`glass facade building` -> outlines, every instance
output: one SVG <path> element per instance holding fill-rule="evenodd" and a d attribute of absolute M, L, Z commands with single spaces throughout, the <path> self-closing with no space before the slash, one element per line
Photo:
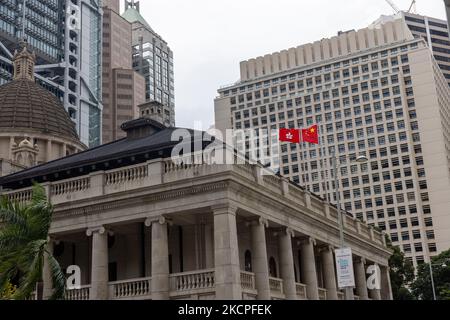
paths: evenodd
<path fill-rule="evenodd" d="M 156 101 L 164 106 L 162 112 L 166 125 L 175 126 L 175 106 L 174 83 L 174 70 L 173 53 L 166 42 L 156 33 L 139 13 L 139 3 L 130 3 L 126 2 L 126 10 L 122 16 L 132 24 L 133 58 L 133 69 L 145 77 L 146 101 L 149 102 Z"/>
<path fill-rule="evenodd" d="M 37 56 L 36 81 L 45 88 L 56 95 L 63 103 L 72 120 L 76 123 L 77 131 L 83 143 L 92 147 L 101 144 L 101 41 L 102 19 L 101 1 L 69 0 L 62 1 L 56 0 L 1 0 L 0 5 L 0 85 L 11 81 L 12 73 L 11 58 L 19 42 L 25 36 L 29 45 L 35 52 Z"/>

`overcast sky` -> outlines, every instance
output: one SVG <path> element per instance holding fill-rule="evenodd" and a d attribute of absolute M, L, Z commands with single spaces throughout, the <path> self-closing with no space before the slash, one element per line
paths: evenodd
<path fill-rule="evenodd" d="M 364 28 L 383 14 L 390 14 L 394 12 L 385 0 L 215 0 L 141 0 L 141 13 L 155 31 L 167 41 L 174 53 L 176 108 L 176 125 L 180 127 L 194 127 L 194 121 L 202 121 L 204 130 L 214 123 L 214 99 L 220 86 L 233 83 L 239 80 L 239 62 L 245 60 L 336 35 L 338 31 Z M 417 0 L 417 13 L 445 19 L 445 10 L 442 0 Z M 407 10 L 412 0 L 393 0 L 401 10 Z"/>

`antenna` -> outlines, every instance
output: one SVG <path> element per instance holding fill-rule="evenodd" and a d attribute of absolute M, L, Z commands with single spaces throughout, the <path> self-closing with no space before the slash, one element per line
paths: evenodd
<path fill-rule="evenodd" d="M 26 0 L 23 0 L 23 8 L 22 25 L 22 35 L 25 42 L 26 40 L 25 28 L 26 12 Z"/>
<path fill-rule="evenodd" d="M 400 11 L 400 9 L 396 6 L 394 2 L 390 0 L 386 0 L 387 3 L 392 7 L 396 14 L 398 14 Z"/>

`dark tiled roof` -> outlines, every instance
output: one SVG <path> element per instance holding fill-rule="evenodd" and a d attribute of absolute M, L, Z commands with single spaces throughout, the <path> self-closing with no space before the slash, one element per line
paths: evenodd
<path fill-rule="evenodd" d="M 23 79 L 24 80 L 15 80 L 0 87 L 0 131 L 17 130 L 32 131 L 66 138 L 79 140 L 75 129 L 75 125 L 72 121 L 59 100 L 53 95 L 32 81 Z"/>
<path fill-rule="evenodd" d="M 78 176 L 105 169 L 101 166 L 108 161 L 111 165 L 115 164 L 115 168 L 130 165 L 127 161 L 133 157 L 136 157 L 135 162 L 143 162 L 155 158 L 160 158 L 164 156 L 170 156 L 172 148 L 181 142 L 172 140 L 172 135 L 174 131 L 181 128 L 165 128 L 152 126 L 156 129 L 153 134 L 138 138 L 126 138 L 94 148 L 60 159 L 38 166 L 4 177 L 0 178 L 0 186 L 14 188 L 19 187 L 19 182 L 24 182 L 24 186 L 29 185 L 31 180 L 42 181 L 43 176 L 52 181 L 64 179 L 64 172 L 72 171 L 70 176 Z M 193 130 L 187 129 L 182 129 L 189 133 L 194 137 Z M 59 178 L 50 178 L 57 173 Z M 83 168 L 83 173 L 76 170 L 80 168 Z M 193 143 L 193 140 L 184 140 Z M 144 121 L 150 124 L 152 121 Z M 120 160 L 120 164 L 116 164 L 118 160 Z M 149 156 L 145 159 L 143 155 Z"/>

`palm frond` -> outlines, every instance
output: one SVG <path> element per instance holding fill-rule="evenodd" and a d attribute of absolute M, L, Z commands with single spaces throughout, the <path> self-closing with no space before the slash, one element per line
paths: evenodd
<path fill-rule="evenodd" d="M 66 285 L 66 279 L 64 274 L 58 262 L 54 257 L 52 254 L 47 254 L 47 257 L 51 273 L 53 285 L 53 293 L 51 297 L 50 296 L 50 300 L 61 300 L 65 299 Z"/>
<path fill-rule="evenodd" d="M 9 227 L 4 229 L 0 231 L 0 255 L 12 250 L 16 249 L 26 244 L 30 240 L 23 232 L 20 228 L 13 227 Z"/>
<path fill-rule="evenodd" d="M 14 296 L 15 299 L 23 300 L 29 298 L 35 289 L 36 283 L 41 280 L 43 267 L 45 248 L 47 245 L 47 241 L 42 240 L 38 240 L 30 243 L 22 252 L 21 258 L 18 262 L 19 267 L 25 272 L 25 276 L 20 280 L 19 286 Z"/>

